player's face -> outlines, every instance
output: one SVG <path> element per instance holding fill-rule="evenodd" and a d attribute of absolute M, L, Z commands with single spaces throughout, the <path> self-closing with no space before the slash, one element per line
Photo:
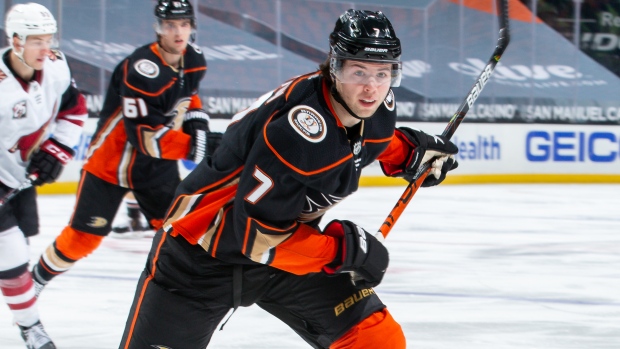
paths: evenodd
<path fill-rule="evenodd" d="M 41 70 L 47 58 L 50 54 L 50 50 L 55 47 L 55 41 L 52 34 L 47 34 L 45 35 L 31 35 L 26 38 L 26 41 L 23 47 L 23 58 L 26 64 L 36 70 Z"/>
<path fill-rule="evenodd" d="M 375 63 L 350 60 L 346 60 L 337 75 L 336 80 L 336 86 L 341 96 L 352 111 L 362 118 L 367 118 L 372 116 L 383 102 L 390 88 L 391 76 L 391 64 L 387 63 Z"/>
<path fill-rule="evenodd" d="M 175 20 L 162 20 L 160 31 L 160 43 L 166 51 L 177 54 L 182 54 L 188 43 L 192 30 L 191 19 L 177 19 Z"/>

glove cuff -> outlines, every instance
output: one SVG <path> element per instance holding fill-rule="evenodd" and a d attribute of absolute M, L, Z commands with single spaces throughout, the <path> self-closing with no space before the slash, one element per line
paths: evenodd
<path fill-rule="evenodd" d="M 210 119 L 210 118 L 206 111 L 202 109 L 191 109 L 186 112 L 184 117 L 184 121 L 195 120 L 203 120 L 209 123 Z"/>
<path fill-rule="evenodd" d="M 53 156 L 60 161 L 62 165 L 66 165 L 73 157 L 75 153 L 74 150 L 52 138 L 49 138 L 41 145 L 40 150 L 45 152 Z"/>

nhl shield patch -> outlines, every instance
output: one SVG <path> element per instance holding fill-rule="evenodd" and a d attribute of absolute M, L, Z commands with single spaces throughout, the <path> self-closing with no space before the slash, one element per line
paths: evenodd
<path fill-rule="evenodd" d="M 288 116 L 288 120 L 295 131 L 310 142 L 317 143 L 321 141 L 325 138 L 326 134 L 325 120 L 323 118 L 319 113 L 309 106 L 298 106 L 290 110 Z"/>

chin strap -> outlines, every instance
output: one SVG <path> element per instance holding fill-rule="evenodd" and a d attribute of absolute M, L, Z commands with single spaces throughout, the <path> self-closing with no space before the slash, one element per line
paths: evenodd
<path fill-rule="evenodd" d="M 337 90 L 335 86 L 335 81 L 332 85 L 331 90 L 330 89 L 331 94 L 338 103 L 342 105 L 349 114 L 355 118 L 360 120 L 364 119 L 360 117 L 351 110 L 346 103 L 342 98 Z"/>
<path fill-rule="evenodd" d="M 16 47 L 11 46 L 12 50 L 12 52 L 25 66 L 34 70 L 37 70 L 34 68 L 27 64 L 23 57 L 24 49 L 23 47 L 21 53 L 18 53 L 15 48 Z"/>

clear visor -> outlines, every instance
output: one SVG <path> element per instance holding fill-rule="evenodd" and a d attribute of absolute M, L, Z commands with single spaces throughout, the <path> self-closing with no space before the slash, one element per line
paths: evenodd
<path fill-rule="evenodd" d="M 399 87 L 402 75 L 402 66 L 401 62 L 393 63 L 385 63 L 368 61 L 346 60 L 332 58 L 331 65 L 332 72 L 337 80 L 344 84 L 349 84 L 368 85 L 372 84 L 379 86 L 388 84 L 392 87 Z"/>
<path fill-rule="evenodd" d="M 193 21 L 190 19 L 179 19 L 175 20 L 159 20 L 155 23 L 154 27 L 156 32 L 161 35 L 170 35 L 188 33 L 193 33 L 195 27 Z"/>
<path fill-rule="evenodd" d="M 24 48 L 30 50 L 45 50 L 58 49 L 59 45 L 56 35 L 42 35 L 40 36 L 28 36 L 23 44 Z"/>

